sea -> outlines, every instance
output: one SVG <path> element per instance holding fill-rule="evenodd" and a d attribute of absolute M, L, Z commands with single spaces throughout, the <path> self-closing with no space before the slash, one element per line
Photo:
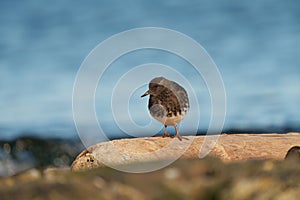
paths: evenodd
<path fill-rule="evenodd" d="M 300 1 L 294 0 L 282 1 L 278 0 L 228 1 L 216 0 L 212 1 L 198 0 L 185 1 L 177 0 L 167 1 L 155 0 L 150 1 L 144 0 L 122 1 L 90 0 L 86 1 L 56 0 L 49 1 L 41 0 L 8 1 L 0 0 L 0 141 L 12 141 L 27 137 L 70 140 L 82 139 L 86 133 L 92 133 L 90 127 L 95 127 L 94 119 L 85 118 L 87 108 L 84 103 L 74 114 L 74 101 L 79 97 L 73 96 L 74 87 L 81 70 L 89 59 L 89 55 L 101 44 L 108 39 L 129 30 L 149 27 L 174 31 L 182 34 L 201 45 L 205 56 L 210 59 L 219 76 L 210 78 L 215 82 L 222 81 L 224 89 L 220 104 L 225 105 L 215 119 L 211 114 L 220 108 L 212 101 L 213 96 L 204 77 L 197 73 L 191 64 L 179 55 L 159 49 L 147 48 L 131 51 L 111 61 L 97 82 L 92 97 L 83 92 L 80 98 L 93 98 L 91 107 L 98 126 L 107 139 L 130 137 L 150 136 L 162 133 L 162 125 L 151 118 L 147 109 L 148 97 L 139 98 L 147 89 L 147 83 L 156 76 L 163 76 L 188 87 L 188 92 L 193 98 L 189 116 L 179 126 L 181 134 L 205 134 L 211 127 L 216 133 L 271 132 L 286 133 L 300 130 Z M 121 84 L 120 79 L 137 67 L 145 67 L 145 73 L 140 73 Z M 218 120 L 219 126 L 214 129 L 212 120 Z M 117 53 L 123 43 L 112 47 Z M 139 39 L 133 37 L 129 39 L 132 43 Z M 106 54 L 99 55 L 99 63 Z M 152 77 L 146 71 L 150 66 Z M 99 134 L 97 127 L 93 134 Z M 116 87 L 120 92 L 115 95 Z M 86 90 L 91 90 L 86 83 Z M 73 118 L 80 115 L 79 120 Z M 163 70 L 170 69 L 170 73 Z"/>

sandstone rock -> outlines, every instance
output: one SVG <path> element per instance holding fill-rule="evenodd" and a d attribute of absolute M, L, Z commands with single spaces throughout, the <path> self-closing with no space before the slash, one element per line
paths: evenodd
<path fill-rule="evenodd" d="M 178 139 L 155 137 L 145 138 L 123 139 L 100 143 L 90 147 L 83 151 L 75 160 L 72 165 L 72 171 L 90 169 L 98 167 L 102 167 L 106 165 L 112 167 L 136 163 L 140 163 L 156 161 L 169 161 L 170 163 L 178 158 L 201 158 L 207 155 L 215 156 L 226 162 L 245 160 L 253 160 L 268 159 L 283 160 L 288 150 L 293 146 L 300 145 L 300 133 L 290 133 L 288 134 L 237 134 L 231 135 L 223 134 L 220 136 L 187 136 L 188 140 L 179 141 Z"/>
<path fill-rule="evenodd" d="M 285 157 L 285 159 L 294 159 L 300 161 L 300 146 L 293 146 L 293 147 L 289 149 Z"/>

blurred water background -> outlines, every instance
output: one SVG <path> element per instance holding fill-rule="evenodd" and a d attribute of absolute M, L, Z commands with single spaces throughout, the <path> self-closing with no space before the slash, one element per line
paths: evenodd
<path fill-rule="evenodd" d="M 40 0 L 10 1 L 0 0 L 0 140 L 6 141 L 28 136 L 47 138 L 78 139 L 72 116 L 72 92 L 76 74 L 83 60 L 96 45 L 114 34 L 133 28 L 150 26 L 170 28 L 181 32 L 193 38 L 205 48 L 217 65 L 223 78 L 227 95 L 227 111 L 224 132 L 240 131 L 277 132 L 300 131 L 300 125 L 300 11 L 300 2 L 296 0 L 280 1 L 281 0 L 227 1 L 179 1 L 140 0 L 132 1 L 101 1 L 95 0 L 81 1 L 59 0 L 48 1 Z M 151 62 L 161 63 L 173 67 L 182 73 L 193 84 L 199 82 L 189 64 L 176 56 L 163 52 L 152 50 L 143 50 L 125 55 L 112 64 L 101 82 L 96 97 L 96 106 L 97 114 L 109 137 L 125 137 L 113 121 L 110 106 L 110 92 L 117 80 L 123 73 L 140 64 Z M 210 99 L 204 84 L 194 88 L 199 95 L 201 116 L 199 132 L 206 132 L 210 117 Z M 148 123 L 147 99 L 138 99 L 129 105 L 132 116 L 139 124 L 144 125 Z M 138 97 L 148 88 L 144 85 L 134 94 Z"/>

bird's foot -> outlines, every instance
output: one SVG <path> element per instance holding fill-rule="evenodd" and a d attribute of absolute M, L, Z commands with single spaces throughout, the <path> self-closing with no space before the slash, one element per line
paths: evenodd
<path fill-rule="evenodd" d="M 181 142 L 183 138 L 185 140 L 190 140 L 188 138 L 181 136 L 178 134 L 175 135 L 171 137 L 174 138 L 176 138 L 177 137 Z"/>
<path fill-rule="evenodd" d="M 169 134 L 165 132 L 163 135 L 163 139 L 165 137 L 170 137 L 170 135 Z"/>

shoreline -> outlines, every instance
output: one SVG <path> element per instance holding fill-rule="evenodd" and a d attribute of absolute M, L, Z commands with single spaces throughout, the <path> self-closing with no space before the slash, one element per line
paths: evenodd
<path fill-rule="evenodd" d="M 79 139 L 70 140 L 58 139 L 42 139 L 34 137 L 24 137 L 11 141 L 0 141 L 1 150 L 0 153 L 1 160 L 0 165 L 0 177 L 9 176 L 34 168 L 43 168 L 52 167 L 56 168 L 65 167 L 70 167 L 76 158 L 85 148 Z M 296 142 L 300 137 L 300 133 L 294 132 L 292 133 L 271 133 L 249 134 L 245 133 L 233 134 L 222 134 L 220 138 L 227 138 L 227 143 L 229 142 L 236 145 L 231 147 L 226 144 L 220 145 L 219 143 L 219 148 L 214 150 L 211 155 L 215 154 L 218 157 L 228 162 L 236 160 L 244 160 L 241 158 L 254 159 L 264 159 L 269 157 L 277 159 L 283 159 L 290 146 L 300 146 L 300 142 Z M 263 147 L 271 141 L 258 143 L 251 140 L 263 137 L 265 141 L 268 138 L 272 140 L 275 136 L 279 137 L 297 137 L 293 144 L 289 144 L 283 148 L 276 148 L 275 142 L 272 146 L 272 149 L 265 149 L 265 155 L 261 154 L 258 158 L 256 154 L 259 150 L 264 151 Z M 140 147 L 134 145 L 133 148 L 140 149 L 144 148 L 146 152 L 147 148 L 152 149 L 159 148 L 156 144 L 165 145 L 170 138 L 163 138 L 159 137 L 133 138 L 125 138 L 112 140 L 111 143 L 118 144 L 118 141 L 127 141 L 127 146 L 132 145 L 129 141 L 141 140 L 145 139 L 152 142 L 148 143 L 146 142 Z M 183 156 L 187 158 L 195 157 L 199 151 L 199 147 L 201 146 L 201 142 L 198 138 L 198 142 L 193 151 L 189 151 Z M 228 139 L 232 137 L 241 138 L 246 138 L 245 136 L 252 137 L 244 141 L 247 148 L 244 148 L 244 151 L 240 151 L 244 145 L 238 140 L 230 142 Z M 205 136 L 184 136 L 186 137 L 205 138 Z M 259 144 L 259 148 L 252 148 Z M 219 135 L 213 135 L 207 137 L 214 137 Z M 273 151 L 276 154 L 269 154 Z M 121 164 L 123 162 L 118 161 L 116 162 Z M 233 154 L 233 152 L 238 152 L 238 154 Z M 161 141 L 155 144 L 155 141 Z M 83 162 L 83 165 L 88 164 Z M 85 154 L 81 157 L 84 158 Z"/>
<path fill-rule="evenodd" d="M 289 145 L 300 144 L 300 133 L 291 133 L 287 134 L 224 134 L 218 138 L 217 145 L 207 157 L 200 159 L 195 153 L 199 151 L 199 144 L 205 138 L 211 139 L 216 136 L 195 136 L 190 148 L 184 153 L 183 159 L 179 159 L 164 168 L 147 173 L 126 173 L 104 166 L 84 166 L 84 168 L 73 170 L 67 167 L 51 167 L 39 168 L 33 167 L 25 171 L 16 174 L 12 176 L 0 177 L 0 193 L 1 199 L 30 199 L 35 196 L 44 199 L 117 199 L 121 198 L 128 199 L 234 199 L 250 199 L 254 197 L 261 199 L 297 199 L 300 194 L 300 184 L 298 184 L 300 178 L 299 157 L 295 160 L 291 159 L 283 160 Z M 98 155 L 111 157 L 115 162 L 119 159 L 110 148 L 112 144 L 123 150 L 142 153 L 141 158 L 145 158 L 145 152 L 154 152 L 159 148 L 170 142 L 174 142 L 179 145 L 171 148 L 166 155 L 171 156 L 181 145 L 177 138 L 148 137 L 150 138 L 123 139 L 100 143 L 85 150 L 76 158 L 87 163 L 87 155 Z M 147 165 L 156 165 L 156 160 L 138 160 Z M 266 151 L 259 155 L 261 159 L 257 159 L 255 152 L 260 152 L 264 147 Z M 134 166 L 133 163 L 122 163 L 130 167 Z M 105 148 L 110 155 L 103 154 Z M 270 152 L 275 154 L 271 154 L 274 158 L 270 158 Z M 241 143 L 245 148 L 240 148 Z M 191 140 L 193 136 L 187 136 Z"/>

